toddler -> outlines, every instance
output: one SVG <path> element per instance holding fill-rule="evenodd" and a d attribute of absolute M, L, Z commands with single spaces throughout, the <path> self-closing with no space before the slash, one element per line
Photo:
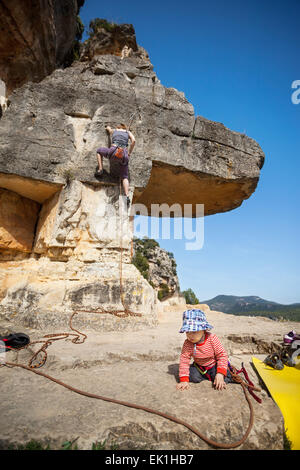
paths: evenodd
<path fill-rule="evenodd" d="M 207 321 L 205 313 L 199 309 L 194 309 L 183 312 L 183 323 L 179 333 L 186 333 L 187 338 L 183 345 L 180 358 L 179 373 L 180 383 L 175 387 L 182 391 L 189 388 L 189 382 L 198 383 L 206 379 L 210 380 L 213 384 L 216 390 L 221 390 L 225 388 L 227 383 L 233 382 L 230 371 L 228 367 L 228 356 L 218 337 L 207 330 L 214 328 Z M 190 367 L 190 360 L 192 356 L 194 361 Z"/>

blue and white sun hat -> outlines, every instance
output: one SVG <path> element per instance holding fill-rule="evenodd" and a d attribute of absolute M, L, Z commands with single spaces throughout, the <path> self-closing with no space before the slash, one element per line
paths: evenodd
<path fill-rule="evenodd" d="M 192 310 L 187 310 L 183 312 L 183 323 L 181 328 L 179 332 L 181 333 L 188 332 L 192 332 L 204 330 L 213 328 L 213 326 L 208 323 L 205 314 L 202 310 L 198 309 L 190 309 Z"/>

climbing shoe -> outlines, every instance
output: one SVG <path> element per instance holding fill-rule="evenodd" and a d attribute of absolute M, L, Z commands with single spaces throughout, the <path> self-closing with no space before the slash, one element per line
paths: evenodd
<path fill-rule="evenodd" d="M 280 358 L 283 364 L 287 366 L 292 367 L 294 365 L 291 357 L 290 356 L 289 352 L 287 350 L 283 350 L 281 353 Z"/>
<path fill-rule="evenodd" d="M 277 370 L 282 370 L 284 367 L 279 355 L 275 353 L 273 353 L 266 357 L 264 361 L 265 364 L 270 366 Z"/>

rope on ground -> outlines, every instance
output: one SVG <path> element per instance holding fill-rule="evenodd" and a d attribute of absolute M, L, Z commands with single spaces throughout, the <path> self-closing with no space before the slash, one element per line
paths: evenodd
<path fill-rule="evenodd" d="M 231 449 L 240 446 L 247 438 L 253 425 L 254 417 L 253 407 L 246 390 L 245 386 L 241 381 L 241 385 L 250 409 L 250 417 L 248 427 L 245 434 L 240 440 L 233 443 L 220 443 L 208 438 L 187 422 L 176 417 L 144 406 L 135 404 L 128 402 L 106 397 L 80 390 L 57 379 L 49 375 L 22 364 L 6 362 L 9 367 L 18 367 L 35 373 L 36 374 L 46 378 L 76 393 L 84 396 L 109 402 L 137 409 L 160 416 L 176 423 L 182 425 L 191 431 L 208 444 L 215 448 Z"/>

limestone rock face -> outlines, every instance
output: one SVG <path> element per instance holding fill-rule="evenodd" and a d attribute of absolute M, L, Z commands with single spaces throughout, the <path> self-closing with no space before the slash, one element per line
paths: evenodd
<path fill-rule="evenodd" d="M 12 90 L 28 81 L 39 81 L 50 73 L 58 66 L 62 64 L 72 45 L 76 32 L 76 17 L 79 7 L 84 3 L 80 0 L 52 0 L 51 2 L 43 0 L 30 0 L 25 2 L 21 0 L 2 0 L 0 4 L 0 21 L 1 25 L 0 46 L 0 78 L 4 80 L 10 94 Z"/>
<path fill-rule="evenodd" d="M 97 55 L 110 54 L 122 56 L 122 51 L 125 45 L 134 53 L 138 52 L 139 49 L 137 44 L 133 25 L 129 24 L 122 24 L 120 25 L 109 23 L 105 20 L 100 20 L 100 25 L 94 27 L 95 30 L 93 35 L 83 44 L 81 55 L 81 60 L 90 60 Z M 102 22 L 103 26 L 100 26 Z"/>
<path fill-rule="evenodd" d="M 41 209 L 39 204 L 14 192 L 2 189 L 0 193 L 0 220 L 1 224 L 0 237 L 0 286 L 1 318 L 19 322 L 37 328 L 62 327 L 67 324 L 73 311 L 77 309 L 89 310 L 82 318 L 84 325 L 90 325 L 95 329 L 133 329 L 156 324 L 157 318 L 157 294 L 131 262 L 132 253 L 133 219 L 128 216 L 125 198 L 119 195 L 115 187 L 109 186 L 93 187 L 75 180 L 46 200 Z M 113 315 L 116 310 L 125 317 L 121 319 Z M 129 316 L 125 315 L 124 306 L 132 312 Z M 20 257 L 19 253 L 28 255 Z"/>
<path fill-rule="evenodd" d="M 44 204 L 39 218 L 33 250 L 34 253 L 42 254 L 52 259 L 67 260 L 74 257 L 80 261 L 93 262 L 114 257 L 114 249 L 119 250 L 121 243 L 124 250 L 123 262 L 131 262 L 128 253 L 131 249 L 132 231 L 132 219 L 129 219 L 123 198 L 118 199 L 114 188 L 110 187 L 94 188 L 78 181 L 74 181 L 57 193 Z"/>
<path fill-rule="evenodd" d="M 100 146 L 110 145 L 104 127 L 107 123 L 115 127 L 120 121 L 129 123 L 136 138 L 136 146 L 130 158 L 129 171 L 130 182 L 134 188 L 133 202 L 143 203 L 149 212 L 152 204 L 178 204 L 181 211 L 185 204 L 204 204 L 205 215 L 231 210 L 241 205 L 255 190 L 264 159 L 264 154 L 259 146 L 253 139 L 230 130 L 220 123 L 213 123 L 202 117 L 195 117 L 193 107 L 179 91 L 161 85 L 149 62 L 137 57 L 122 58 L 114 55 L 102 55 L 89 62 L 79 62 L 64 70 L 57 70 L 38 84 L 26 84 L 11 95 L 11 105 L 1 120 L 0 141 L 0 167 L 2 174 L 2 186 L 11 189 L 4 181 L 4 175 L 16 175 L 49 184 L 62 186 L 66 179 L 66 172 L 71 172 L 73 178 L 94 185 L 99 183 L 94 176 L 96 161 L 95 151 Z M 112 171 L 101 180 L 105 183 L 117 183 L 116 174 Z M 39 190 L 30 197 L 40 201 Z M 196 215 L 194 206 L 192 214 Z"/>
<path fill-rule="evenodd" d="M 120 331 L 128 329 L 132 331 L 151 326 L 157 326 L 157 306 L 158 302 L 156 293 L 133 265 L 125 261 L 122 267 L 122 285 L 120 281 L 120 264 L 114 260 L 88 262 L 73 258 L 67 262 L 57 261 L 42 255 L 39 259 L 30 258 L 19 261 L 0 261 L 0 297 L 1 307 L 0 316 L 2 324 L 6 321 L 13 325 L 17 324 L 45 331 L 64 330 L 68 326 L 71 315 L 77 310 L 89 310 L 81 313 L 75 323 L 82 328 L 89 328 L 95 331 Z M 124 305 L 132 311 L 130 315 L 124 315 Z M 119 316 L 110 312 L 118 310 Z"/>
<path fill-rule="evenodd" d="M 26 198 L 24 198 L 18 194 L 4 189 L 0 189 L 0 250 L 6 251 L 31 253 L 34 239 L 34 232 L 37 221 L 40 206 L 36 202 Z"/>
<path fill-rule="evenodd" d="M 85 56 L 68 68 L 55 70 L 38 83 L 28 82 L 9 95 L 10 105 L 0 119 L 0 184 L 3 206 L 0 213 L 2 228 L 0 232 L 1 286 L 0 314 L 9 320 L 17 317 L 37 327 L 64 322 L 75 307 L 97 310 L 97 304 L 109 311 L 120 307 L 120 302 L 133 311 L 137 309 L 142 316 L 119 320 L 109 313 L 96 314 L 111 321 L 94 323 L 109 328 L 122 324 L 122 328 L 143 325 L 156 323 L 158 305 L 156 292 L 132 264 L 133 218 L 135 214 L 177 217 L 194 217 L 198 215 L 197 204 L 204 204 L 204 215 L 228 211 L 240 206 L 255 190 L 264 160 L 263 151 L 253 139 L 228 129 L 223 125 L 195 115 L 193 106 L 179 90 L 164 87 L 157 78 L 146 51 L 136 45 L 134 31 L 128 25 L 119 29 L 117 37 L 102 31 L 100 44 L 91 40 L 88 61 Z M 119 178 L 119 163 L 103 159 L 104 174 L 100 181 L 95 176 L 97 147 L 111 145 L 104 125 L 115 127 L 122 122 L 127 123 L 136 138 L 136 144 L 129 163 L 129 195 L 132 205 L 127 211 Z M 51 52 L 57 57 L 58 43 L 49 37 L 45 46 L 49 49 L 42 64 L 43 74 L 49 74 L 56 62 L 49 67 Z M 157 272 L 158 258 L 154 257 L 149 263 L 155 284 L 161 285 L 165 275 Z M 166 283 L 174 294 L 178 281 L 165 277 Z M 22 75 L 24 82 L 28 81 L 27 66 L 31 62 L 29 53 Z M 7 76 L 14 76 L 14 62 L 7 62 Z M 124 43 L 133 51 L 129 56 L 122 54 Z M 152 214 L 154 204 L 157 209 L 164 204 L 164 213 Z M 26 37 L 29 45 L 33 34 L 31 28 Z M 76 5 L 71 1 L 66 3 L 72 10 Z M 52 20 L 48 23 L 53 29 L 55 22 L 48 12 Z M 42 78 L 32 66 L 33 75 Z M 2 10 L 8 2 L 1 2 Z M 184 212 L 187 204 L 191 212 Z"/>

